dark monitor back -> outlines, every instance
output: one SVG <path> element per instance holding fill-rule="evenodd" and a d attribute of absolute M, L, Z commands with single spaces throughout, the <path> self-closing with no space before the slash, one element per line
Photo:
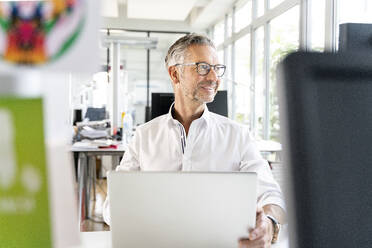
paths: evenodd
<path fill-rule="evenodd" d="M 372 56 L 349 54 L 342 53 L 336 54 L 302 53 L 298 52 L 290 55 L 278 67 L 278 81 L 280 96 L 280 109 L 282 128 L 284 134 L 283 145 L 285 157 L 285 161 L 290 162 L 290 175 L 292 179 L 293 200 L 294 208 L 290 214 L 295 217 L 293 222 L 298 242 L 291 247 L 372 247 L 372 134 Z"/>
<path fill-rule="evenodd" d="M 152 119 L 164 114 L 168 113 L 171 105 L 174 101 L 174 94 L 172 93 L 152 93 L 151 118 Z M 208 110 L 210 111 L 224 116 L 227 117 L 228 115 L 227 91 L 218 91 L 215 97 L 213 102 L 209 103 L 207 103 Z"/>
<path fill-rule="evenodd" d="M 97 121 L 106 119 L 106 111 L 105 107 L 101 108 L 98 108 L 88 107 L 85 116 L 85 118 L 88 118 L 90 122 L 91 121 Z"/>
<path fill-rule="evenodd" d="M 174 94 L 172 93 L 152 93 L 151 100 L 151 119 L 153 119 L 161 115 L 168 113 L 171 105 L 174 101 Z"/>
<path fill-rule="evenodd" d="M 339 51 L 368 51 L 372 53 L 372 24 L 358 23 L 343 23 L 345 24 L 340 24 L 339 29 Z"/>

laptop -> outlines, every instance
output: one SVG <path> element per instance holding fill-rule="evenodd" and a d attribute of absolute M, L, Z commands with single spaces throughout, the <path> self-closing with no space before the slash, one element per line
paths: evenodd
<path fill-rule="evenodd" d="M 237 247 L 239 238 L 248 236 L 248 230 L 255 226 L 257 191 L 257 173 L 242 173 L 238 172 L 224 173 L 176 172 L 119 172 L 114 171 L 108 174 L 108 193 L 110 201 L 112 248 L 133 247 L 159 247 L 163 248 L 202 247 Z"/>

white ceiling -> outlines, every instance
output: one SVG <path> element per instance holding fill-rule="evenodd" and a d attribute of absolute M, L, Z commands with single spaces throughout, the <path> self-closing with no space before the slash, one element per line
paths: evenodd
<path fill-rule="evenodd" d="M 103 18 L 102 28 L 150 31 L 195 32 L 204 33 L 209 26 L 224 18 L 224 16 L 232 7 L 236 0 L 101 0 L 103 5 L 101 9 Z M 158 39 L 158 43 L 156 49 L 151 49 L 150 66 L 150 79 L 153 84 L 157 82 L 162 82 L 169 84 L 168 75 L 164 66 L 164 59 L 170 45 L 183 35 L 182 33 L 158 33 L 152 32 L 150 37 Z M 121 46 L 121 59 L 124 66 L 128 73 L 128 78 L 130 83 L 141 84 L 146 85 L 146 50 L 142 48 L 130 47 Z M 137 37 L 143 39 L 148 36 L 146 32 L 136 32 L 116 31 L 121 33 L 121 35 L 129 37 Z M 101 50 L 102 64 L 106 64 L 106 49 Z M 115 30 L 111 30 L 111 34 L 114 34 Z"/>
<path fill-rule="evenodd" d="M 141 30 L 184 31 L 197 31 L 204 30 L 218 21 L 223 18 L 224 14 L 231 9 L 236 0 L 101 0 L 102 5 L 101 12 L 103 17 L 103 28 L 120 28 Z"/>
<path fill-rule="evenodd" d="M 196 0 L 187 0 L 189 1 L 181 0 L 162 0 L 158 1 L 136 0 L 127 0 L 127 18 L 144 19 L 169 20 L 184 21 L 195 4 Z"/>

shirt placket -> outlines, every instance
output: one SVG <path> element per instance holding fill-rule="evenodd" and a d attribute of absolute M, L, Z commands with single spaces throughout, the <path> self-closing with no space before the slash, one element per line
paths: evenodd
<path fill-rule="evenodd" d="M 177 121 L 179 131 L 180 135 L 179 138 L 180 136 L 179 142 L 181 150 L 181 159 L 182 169 L 180 170 L 184 171 L 187 170 L 187 165 L 185 165 L 185 161 L 184 156 L 186 149 L 186 133 L 184 128 L 182 124 Z"/>
<path fill-rule="evenodd" d="M 196 130 L 198 126 L 199 120 L 196 120 L 191 123 L 188 134 L 185 140 L 187 145 L 186 144 L 184 155 L 183 153 L 183 158 L 182 162 L 183 166 L 183 170 L 190 171 L 193 169 L 192 166 L 192 152 L 195 144 L 195 140 Z"/>
<path fill-rule="evenodd" d="M 180 138 L 181 148 L 182 154 L 186 153 L 185 152 L 186 144 L 186 134 L 183 126 L 181 125 L 183 124 L 179 124 L 180 134 L 181 140 Z"/>

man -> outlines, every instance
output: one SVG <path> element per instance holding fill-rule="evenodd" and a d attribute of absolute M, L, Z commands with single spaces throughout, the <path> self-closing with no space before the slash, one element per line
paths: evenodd
<path fill-rule="evenodd" d="M 172 170 L 187 171 L 242 171 L 257 172 L 259 180 L 259 189 L 258 206 L 255 229 L 250 230 L 249 238 L 243 238 L 239 241 L 240 247 L 268 247 L 277 239 L 279 223 L 284 223 L 284 204 L 280 188 L 273 178 L 272 174 L 266 161 L 262 159 L 249 134 L 248 128 L 222 116 L 209 112 L 205 104 L 213 101 L 225 70 L 226 66 L 219 64 L 216 50 L 214 44 L 205 36 L 194 34 L 189 34 L 176 41 L 170 48 L 166 57 L 165 62 L 171 80 L 175 95 L 175 101 L 168 114 L 159 117 L 137 128 L 134 138 L 127 148 L 118 170 L 137 170 L 168 171 Z M 104 216 L 106 222 L 110 222 L 106 200 Z"/>

